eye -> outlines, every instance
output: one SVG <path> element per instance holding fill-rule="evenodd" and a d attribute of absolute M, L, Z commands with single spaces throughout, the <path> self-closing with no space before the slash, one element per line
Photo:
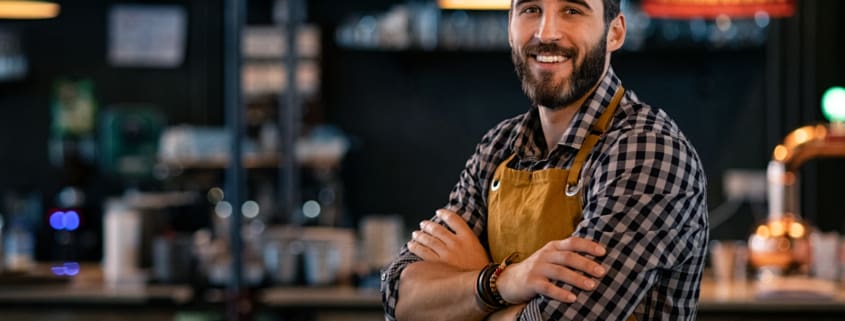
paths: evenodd
<path fill-rule="evenodd" d="M 538 13 L 540 12 L 540 8 L 536 6 L 530 6 L 523 8 L 521 11 L 522 14 L 533 14 Z"/>
<path fill-rule="evenodd" d="M 574 8 L 567 8 L 563 11 L 568 15 L 579 15 L 583 13 L 579 10 Z"/>

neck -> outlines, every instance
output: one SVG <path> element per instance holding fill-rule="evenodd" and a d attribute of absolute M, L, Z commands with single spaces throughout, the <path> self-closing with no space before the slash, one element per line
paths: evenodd
<path fill-rule="evenodd" d="M 547 147 L 546 151 L 547 155 L 552 153 L 565 132 L 570 125 L 575 114 L 584 103 L 589 96 L 595 91 L 606 76 L 609 66 L 610 58 L 608 54 L 605 59 L 605 64 L 601 76 L 595 84 L 582 97 L 568 105 L 557 108 L 549 108 L 542 106 L 538 106 L 540 119 Z"/>
<path fill-rule="evenodd" d="M 542 106 L 538 106 L 541 125 L 546 143 L 547 149 L 549 155 L 555 148 L 570 125 L 575 114 L 584 103 L 589 96 L 594 92 L 601 80 L 600 80 L 583 96 L 569 105 L 557 108 L 550 108 Z"/>
<path fill-rule="evenodd" d="M 546 152 L 550 154 L 555 148 L 558 143 L 569 126 L 580 104 L 563 108 L 553 109 L 541 106 L 539 106 L 539 116 L 547 148 Z"/>

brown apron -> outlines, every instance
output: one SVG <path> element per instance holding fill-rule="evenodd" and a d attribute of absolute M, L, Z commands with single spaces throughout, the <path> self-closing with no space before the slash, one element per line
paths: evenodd
<path fill-rule="evenodd" d="M 585 139 L 570 168 L 566 169 L 551 168 L 535 171 L 524 171 L 511 169 L 506 166 L 515 157 L 515 153 L 498 165 L 488 194 L 488 220 L 487 224 L 488 240 L 491 256 L 494 262 L 500 262 L 513 252 L 521 252 L 519 260 L 526 258 L 550 241 L 565 239 L 571 235 L 582 218 L 581 190 L 580 173 L 589 154 L 609 126 L 625 89 L 619 86 L 609 106 L 592 126 L 590 133 Z M 633 314 L 628 320 L 635 320 Z"/>

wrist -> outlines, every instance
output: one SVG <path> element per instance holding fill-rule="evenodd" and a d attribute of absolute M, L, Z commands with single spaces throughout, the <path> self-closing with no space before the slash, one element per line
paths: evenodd
<path fill-rule="evenodd" d="M 490 263 L 479 272 L 476 281 L 476 302 L 486 310 L 490 312 L 510 306 L 512 301 L 505 300 L 501 295 L 499 287 L 499 277 L 505 272 L 507 267 L 513 263 L 516 258 L 518 258 L 518 253 L 514 252 L 506 258 L 500 263 Z"/>
<path fill-rule="evenodd" d="M 491 287 L 491 278 L 499 264 L 490 263 L 479 271 L 475 284 L 475 297 L 477 305 L 481 307 L 485 312 L 490 313 L 505 307 L 506 305 L 497 300 L 495 295 Z"/>
<path fill-rule="evenodd" d="M 514 252 L 503 260 L 497 267 L 491 276 L 489 281 L 491 290 L 493 297 L 498 304 L 506 306 L 513 304 L 503 299 L 498 288 L 499 287 L 498 280 L 500 276 L 505 270 L 509 266 L 519 257 L 518 253 Z"/>
<path fill-rule="evenodd" d="M 515 321 L 519 319 L 520 314 L 525 307 L 525 304 L 520 304 L 516 305 L 512 305 L 491 314 L 484 320 L 489 321 Z"/>
<path fill-rule="evenodd" d="M 509 304 L 520 304 L 525 302 L 519 299 L 517 292 L 519 284 L 514 284 L 514 278 L 521 263 L 513 263 L 511 267 L 501 272 L 497 279 L 497 287 L 500 297 Z"/>

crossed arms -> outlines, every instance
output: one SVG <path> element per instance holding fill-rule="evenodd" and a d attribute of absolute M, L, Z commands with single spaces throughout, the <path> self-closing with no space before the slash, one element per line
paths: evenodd
<path fill-rule="evenodd" d="M 694 320 L 698 291 L 708 234 L 703 173 L 697 159 L 685 141 L 645 133 L 618 140 L 597 163 L 583 209 L 583 218 L 570 239 L 553 241 L 522 262 L 507 268 L 500 277 L 501 295 L 513 306 L 489 315 L 489 319 L 526 320 L 625 320 L 637 308 L 637 315 L 656 320 Z M 477 189 L 488 184 L 479 181 L 478 168 L 468 166 L 461 175 L 460 188 L 453 191 L 450 215 L 437 215 L 431 222 L 446 224 L 456 233 L 436 229 L 440 224 L 424 223 L 414 239 L 384 272 L 382 289 L 388 320 L 482 320 L 488 316 L 474 300 L 474 285 L 479 269 L 490 261 L 479 241 L 485 226 L 483 204 Z M 634 165 L 622 168 L 617 163 L 621 158 Z M 606 270 L 604 274 L 591 272 L 597 265 Z M 642 150 L 660 150 L 659 158 Z M 605 250 L 604 256 L 596 247 L 600 244 Z M 584 281 L 596 281 L 591 288 Z"/>

